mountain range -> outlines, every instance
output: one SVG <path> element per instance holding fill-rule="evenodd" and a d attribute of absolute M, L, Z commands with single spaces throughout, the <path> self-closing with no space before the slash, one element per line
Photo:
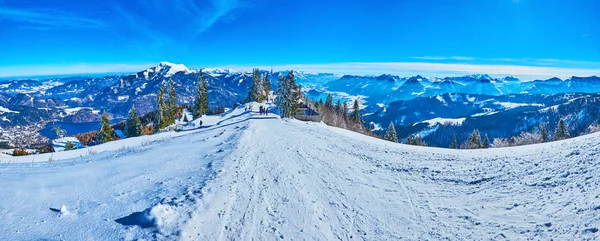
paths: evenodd
<path fill-rule="evenodd" d="M 294 76 L 310 99 L 325 99 L 326 95 L 332 94 L 335 100 L 348 101 L 360 98 L 366 122 L 376 131 L 381 130 L 391 121 L 396 124 L 400 137 L 406 137 L 417 134 L 434 138 L 437 130 L 450 127 L 465 132 L 469 129 L 481 129 L 493 136 L 508 136 L 532 129 L 541 123 L 552 122 L 561 117 L 567 118 L 573 132 L 581 131 L 582 126 L 591 124 L 596 117 L 600 77 L 573 77 L 566 79 L 552 78 L 545 80 L 524 81 L 511 77 L 496 78 L 483 74 L 444 78 L 419 76 L 405 77 L 390 75 L 368 76 L 342 75 L 296 71 Z M 40 80 L 1 80 L 0 86 L 0 127 L 26 125 L 42 121 L 87 122 L 99 120 L 101 112 L 105 111 L 114 118 L 125 118 L 129 109 L 134 105 L 141 115 L 155 110 L 157 92 L 161 84 L 172 79 L 175 84 L 179 104 L 191 104 L 195 96 L 200 70 L 186 67 L 185 65 L 162 62 L 157 65 L 133 74 L 98 77 L 71 77 Z M 203 69 L 207 83 L 210 106 L 230 107 L 244 100 L 252 80 L 251 73 L 225 69 Z M 276 90 L 276 79 L 281 75 L 286 75 L 288 71 L 274 72 L 262 70 L 261 74 L 270 76 L 271 84 Z M 437 118 L 464 119 L 451 125 L 442 121 L 431 121 Z M 429 141 L 442 147 L 448 143 L 448 137 Z M 579 112 L 559 112 L 563 109 Z"/>

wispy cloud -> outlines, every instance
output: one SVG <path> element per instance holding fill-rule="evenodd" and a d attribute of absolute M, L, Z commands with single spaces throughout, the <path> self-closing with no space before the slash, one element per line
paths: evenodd
<path fill-rule="evenodd" d="M 372 75 L 387 74 L 393 74 L 403 76 L 412 76 L 417 74 L 435 77 L 458 76 L 473 74 L 489 74 L 497 77 L 510 76 L 514 76 L 524 80 L 545 79 L 553 77 L 566 78 L 573 76 L 600 76 L 600 68 L 594 69 L 533 66 L 511 65 L 462 64 L 438 63 L 412 62 L 353 62 L 351 63 L 311 64 L 297 64 L 273 66 L 258 66 L 263 69 L 269 69 L 272 67 L 276 70 L 289 70 L 291 69 L 304 71 L 343 74 Z M 221 66 L 245 70 L 255 66 Z"/>
<path fill-rule="evenodd" d="M 213 25 L 231 16 L 232 11 L 240 6 L 239 0 L 207 0 L 198 2 L 193 0 L 174 0 L 169 4 L 164 4 L 157 0 L 139 0 L 127 3 L 113 2 L 110 11 L 114 14 L 110 22 L 114 37 L 131 46 L 147 57 L 151 58 L 178 51 L 186 52 L 189 44 L 193 42 L 201 34 L 211 29 Z M 126 37 L 134 35 L 134 38 Z"/>
<path fill-rule="evenodd" d="M 193 1 L 188 0 L 183 2 L 190 6 L 190 9 L 193 9 L 196 16 L 191 27 L 195 29 L 194 32 L 195 36 L 203 33 L 210 29 L 212 26 L 232 12 L 232 11 L 240 6 L 240 2 L 237 0 L 212 0 L 199 6 Z"/>
<path fill-rule="evenodd" d="M 11 21 L 29 24 L 23 27 L 39 30 L 50 30 L 62 28 L 84 29 L 95 28 L 102 28 L 106 25 L 102 21 L 75 15 L 71 13 L 52 9 L 23 9 L 11 8 L 0 6 L 0 22 L 5 21 Z"/>
<path fill-rule="evenodd" d="M 472 61 L 476 59 L 472 57 L 460 56 L 420 56 L 418 57 L 412 57 L 412 59 L 423 60 L 447 60 L 466 61 Z"/>

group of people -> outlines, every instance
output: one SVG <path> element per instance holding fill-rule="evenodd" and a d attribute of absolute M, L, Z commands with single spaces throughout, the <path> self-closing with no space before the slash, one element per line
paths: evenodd
<path fill-rule="evenodd" d="M 268 107 L 260 106 L 259 109 L 260 115 L 268 115 L 269 108 Z M 245 109 L 245 111 L 252 111 L 252 107 L 246 106 Z"/>
<path fill-rule="evenodd" d="M 260 115 L 268 115 L 268 111 L 269 109 L 270 108 L 261 106 L 259 107 Z"/>

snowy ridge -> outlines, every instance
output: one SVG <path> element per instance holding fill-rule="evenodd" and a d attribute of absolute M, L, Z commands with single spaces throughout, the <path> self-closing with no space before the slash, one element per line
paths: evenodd
<path fill-rule="evenodd" d="M 441 125 L 462 125 L 462 123 L 467 119 L 465 118 L 434 118 L 434 119 L 422 121 L 421 123 L 428 123 L 430 127 L 436 125 L 440 124 Z M 420 124 L 418 123 L 413 124 L 415 125 Z"/>

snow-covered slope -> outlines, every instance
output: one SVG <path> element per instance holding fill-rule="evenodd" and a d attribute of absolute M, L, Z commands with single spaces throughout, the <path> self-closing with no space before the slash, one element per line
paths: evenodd
<path fill-rule="evenodd" d="M 230 240 L 246 239 L 267 240 L 284 239 L 329 240 L 394 240 L 405 238 L 412 240 L 521 239 L 548 240 L 595 239 L 600 226 L 599 169 L 600 135 L 595 134 L 560 142 L 513 148 L 466 151 L 409 146 L 387 142 L 317 123 L 282 120 L 273 115 L 265 116 L 247 112 L 240 108 L 219 117 L 206 119 L 207 128 L 176 133 L 165 133 L 109 143 L 98 153 L 84 153 L 85 149 L 74 151 L 76 158 L 55 154 L 55 162 L 37 162 L 29 157 L 0 159 L 0 216 L 0 240 L 62 239 L 69 240 L 131 240 L 135 239 Z M 60 212 L 63 204 L 67 212 Z"/>

